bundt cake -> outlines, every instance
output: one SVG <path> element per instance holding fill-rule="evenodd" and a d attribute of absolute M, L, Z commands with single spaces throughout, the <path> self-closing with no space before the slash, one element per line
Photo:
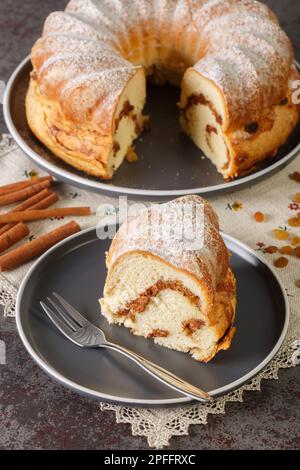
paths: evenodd
<path fill-rule="evenodd" d="M 154 339 L 155 343 L 176 350 L 190 353 L 194 359 L 204 362 L 211 360 L 219 350 L 229 348 L 235 330 L 233 326 L 236 306 L 236 283 L 234 275 L 229 266 L 229 253 L 220 234 L 217 215 L 209 204 L 199 196 L 187 196 L 164 204 L 151 206 L 125 221 L 112 241 L 107 257 L 108 273 L 101 302 L 102 313 L 110 323 L 122 324 L 131 329 L 132 333 Z"/>
<path fill-rule="evenodd" d="M 161 82 L 167 80 L 181 85 L 180 112 L 183 129 L 212 161 L 224 178 L 234 178 L 250 170 L 260 161 L 275 154 L 288 137 L 299 119 L 299 107 L 292 103 L 289 82 L 300 76 L 293 64 L 293 51 L 290 41 L 279 25 L 277 18 L 268 7 L 254 0 L 70 0 L 64 12 L 54 12 L 46 19 L 42 36 L 33 47 L 31 57 L 33 69 L 26 101 L 26 108 L 28 123 L 35 135 L 56 155 L 75 167 L 97 177 L 110 179 L 123 161 L 134 140 L 144 127 L 143 109 L 146 97 L 146 76 L 150 75 Z"/>

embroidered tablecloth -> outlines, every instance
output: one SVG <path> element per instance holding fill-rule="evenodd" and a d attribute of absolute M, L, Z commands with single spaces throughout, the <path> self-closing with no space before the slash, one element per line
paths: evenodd
<path fill-rule="evenodd" d="M 268 179 L 241 191 L 212 198 L 212 202 L 219 216 L 222 230 L 239 239 L 261 253 L 270 264 L 280 256 L 288 258 L 288 265 L 283 269 L 278 268 L 278 273 L 286 289 L 289 298 L 291 310 L 290 324 L 286 338 L 279 352 L 269 365 L 257 376 L 241 388 L 214 401 L 210 404 L 197 404 L 165 409 L 138 409 L 101 403 L 99 407 L 103 410 L 111 410 L 115 412 L 117 421 L 131 424 L 133 434 L 147 437 L 149 446 L 159 448 L 167 446 L 171 437 L 187 434 L 191 424 L 205 424 L 209 414 L 224 414 L 226 403 L 232 401 L 242 401 L 244 390 L 260 390 L 262 379 L 277 379 L 278 369 L 296 366 L 300 361 L 300 260 L 295 257 L 269 253 L 269 247 L 274 245 L 280 248 L 290 243 L 300 236 L 300 228 L 289 226 L 288 220 L 300 213 L 300 204 L 293 200 L 296 193 L 300 193 L 300 183 L 288 177 L 295 171 L 300 171 L 300 154 L 290 165 Z M 36 174 L 40 176 L 44 173 L 36 167 L 13 142 L 9 135 L 4 135 L 0 145 L 0 185 L 19 180 Z M 118 199 L 90 193 L 66 184 L 56 183 L 55 188 L 60 197 L 58 206 L 89 205 L 95 210 L 101 205 L 110 208 L 118 206 Z M 0 275 L 0 302 L 4 307 L 5 316 L 14 316 L 14 307 L 17 291 L 21 281 L 30 263 L 11 272 Z M 34 237 L 51 230 L 62 223 L 61 219 L 30 223 L 31 232 L 30 236 Z M 82 228 L 93 226 L 99 221 L 99 217 L 92 216 L 79 219 Z M 273 229 L 288 232 L 288 241 L 274 239 Z M 255 221 L 253 216 L 258 210 L 265 215 L 265 220 L 262 224 Z"/>

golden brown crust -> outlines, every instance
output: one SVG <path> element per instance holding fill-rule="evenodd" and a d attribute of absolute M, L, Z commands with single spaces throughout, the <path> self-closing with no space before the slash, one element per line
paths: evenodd
<path fill-rule="evenodd" d="M 48 100 L 39 93 L 37 82 L 31 79 L 26 98 L 26 114 L 28 123 L 31 129 L 38 139 L 42 142 L 57 156 L 74 167 L 91 175 L 106 179 L 112 176 L 107 167 L 107 161 L 109 153 L 113 147 L 112 135 L 102 136 L 94 130 L 81 128 L 79 129 L 63 116 L 59 104 L 52 100 Z"/>
<path fill-rule="evenodd" d="M 297 106 L 290 104 L 275 106 L 266 117 L 261 119 L 258 123 L 258 131 L 252 134 L 248 133 L 244 129 L 232 132 L 226 135 L 226 142 L 228 146 L 229 172 L 226 168 L 226 178 L 233 179 L 254 170 L 260 163 L 268 158 L 276 156 L 278 150 L 287 140 L 299 121 L 299 110 Z"/>
<path fill-rule="evenodd" d="M 126 114 L 122 108 L 120 114 L 116 116 L 121 95 L 132 77 L 139 72 L 144 78 L 144 71 L 140 68 L 125 73 L 123 85 L 112 98 L 109 107 L 104 102 L 102 109 L 100 99 L 80 120 L 80 115 L 73 104 L 80 101 L 80 86 L 67 99 L 62 100 L 57 91 L 44 85 L 43 78 L 36 65 L 32 73 L 25 103 L 27 121 L 32 131 L 39 140 L 51 150 L 53 154 L 72 166 L 88 174 L 104 179 L 111 179 L 115 168 L 113 159 L 119 149 L 116 145 L 114 136 L 120 121 Z M 137 122 L 137 117 L 129 115 L 133 119 L 136 131 L 142 132 L 143 122 Z M 40 64 L 40 54 L 36 63 Z M 97 112 L 101 107 L 102 113 Z M 40 91 L 43 84 L 43 93 Z M 33 59 L 34 53 L 31 60 L 35 63 Z M 101 113 L 101 118 L 97 117 Z"/>
<path fill-rule="evenodd" d="M 223 318 L 216 325 L 219 337 L 219 339 L 216 345 L 215 352 L 207 357 L 204 362 L 208 362 L 215 354 L 221 350 L 225 350 L 229 349 L 231 342 L 236 330 L 233 326 L 236 314 L 236 279 L 230 267 L 223 283 L 219 287 L 216 294 L 214 305 L 209 315 L 210 322 L 213 326 L 218 318 Z"/>

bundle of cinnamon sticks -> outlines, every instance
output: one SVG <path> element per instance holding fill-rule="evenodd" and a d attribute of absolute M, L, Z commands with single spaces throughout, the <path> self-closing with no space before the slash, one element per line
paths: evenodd
<path fill-rule="evenodd" d="M 39 177 L 32 178 L 0 187 L 0 207 L 18 203 L 14 208 L 5 213 L 0 213 L 0 272 L 13 269 L 30 260 L 39 256 L 52 246 L 67 237 L 81 230 L 78 222 L 72 221 L 62 226 L 33 240 L 25 243 L 3 254 L 17 243 L 29 235 L 31 229 L 23 222 L 27 222 L 52 217 L 79 216 L 86 216 L 91 214 L 91 207 L 77 207 L 49 208 L 59 200 L 57 194 L 50 189 L 53 182 L 52 176 Z"/>

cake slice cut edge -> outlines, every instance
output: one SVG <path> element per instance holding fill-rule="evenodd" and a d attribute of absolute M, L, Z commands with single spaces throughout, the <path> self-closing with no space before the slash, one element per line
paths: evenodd
<path fill-rule="evenodd" d="M 142 67 L 133 67 L 130 78 L 128 78 L 128 70 L 124 75 L 124 86 L 115 99 L 113 106 L 104 107 L 104 115 L 101 103 L 94 102 L 91 108 L 86 110 L 86 118 L 76 122 L 76 112 L 77 100 L 76 91 L 67 99 L 62 99 L 62 104 L 46 97 L 39 86 L 39 82 L 35 75 L 32 75 L 26 98 L 26 114 L 28 123 L 32 131 L 38 139 L 52 151 L 55 156 L 60 158 L 77 169 L 94 176 L 106 179 L 111 179 L 114 173 L 124 160 L 132 148 L 133 143 L 143 130 L 147 117 L 143 115 L 143 110 L 146 100 L 146 80 L 145 73 Z"/>
<path fill-rule="evenodd" d="M 235 331 L 233 324 L 235 318 L 236 304 L 236 283 L 234 275 L 229 267 L 222 282 L 213 293 L 204 280 L 198 279 L 191 273 L 175 266 L 158 256 L 152 253 L 135 250 L 127 252 L 117 258 L 110 267 L 104 289 L 103 297 L 100 301 L 102 312 L 109 323 L 122 325 L 130 329 L 133 334 L 154 340 L 155 343 L 173 350 L 190 353 L 195 360 L 203 362 L 209 362 L 218 351 L 228 349 Z"/>
<path fill-rule="evenodd" d="M 180 121 L 183 131 L 192 139 L 195 144 L 213 164 L 225 180 L 231 180 L 255 170 L 259 164 L 267 158 L 275 156 L 279 148 L 284 145 L 299 121 L 300 107 L 293 104 L 292 91 L 288 88 L 283 99 L 269 108 L 264 109 L 254 122 L 250 114 L 248 119 L 244 116 L 243 121 L 237 122 L 230 122 L 230 117 L 233 113 L 229 112 L 228 97 L 216 83 L 199 72 L 194 67 L 187 69 L 182 80 L 181 97 L 179 105 L 181 114 Z M 300 77 L 298 73 L 292 68 L 290 78 L 293 79 Z"/>

